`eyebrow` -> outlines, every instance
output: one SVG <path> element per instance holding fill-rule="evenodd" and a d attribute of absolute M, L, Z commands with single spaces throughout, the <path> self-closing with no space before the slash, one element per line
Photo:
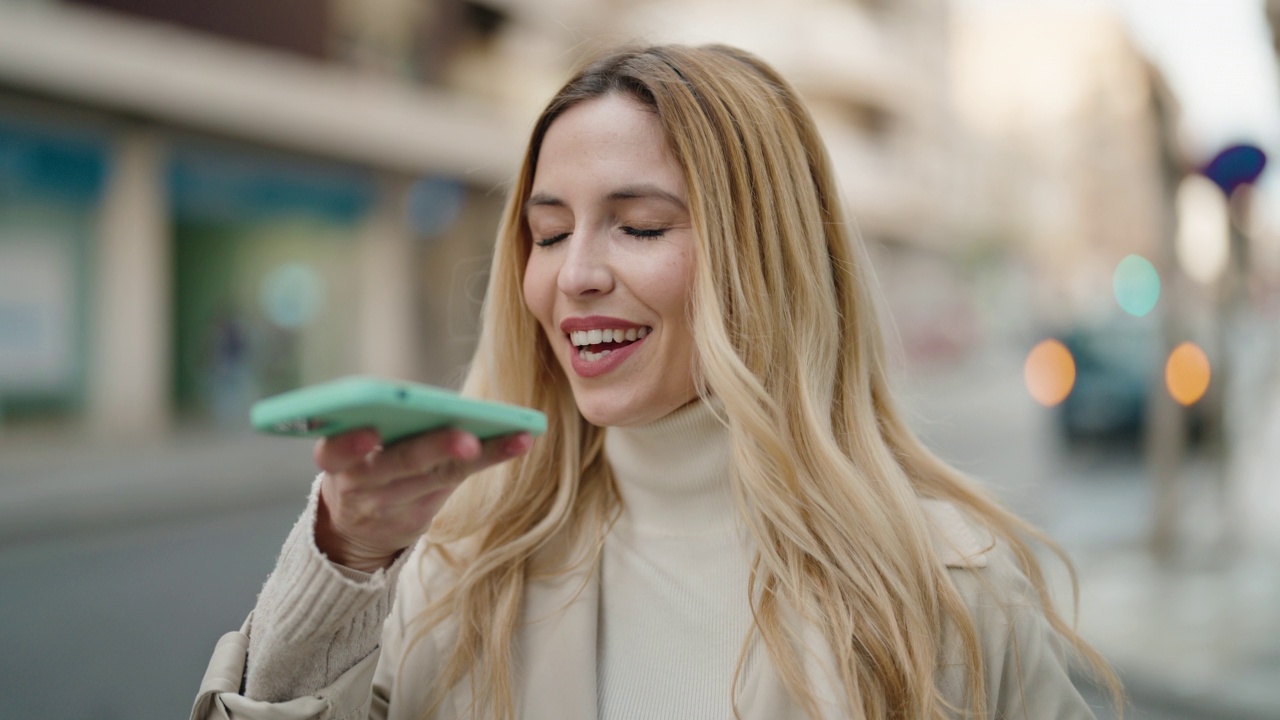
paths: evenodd
<path fill-rule="evenodd" d="M 674 204 L 683 209 L 685 208 L 685 201 L 676 195 L 652 184 L 638 184 L 625 186 L 617 189 L 605 196 L 606 200 L 612 202 L 639 199 L 658 199 Z M 537 206 L 566 207 L 566 203 L 561 199 L 545 193 L 533 193 L 525 203 L 526 213 L 529 208 Z"/>

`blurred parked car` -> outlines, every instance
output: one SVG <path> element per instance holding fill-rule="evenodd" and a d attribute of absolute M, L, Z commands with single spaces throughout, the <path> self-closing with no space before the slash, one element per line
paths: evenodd
<path fill-rule="evenodd" d="M 1155 319 L 1124 316 L 1112 318 L 1100 323 L 1076 327 L 1060 338 L 1074 358 L 1076 369 L 1075 385 L 1069 395 L 1058 407 L 1059 424 L 1068 443 L 1073 445 L 1098 444 L 1136 449 L 1142 446 L 1146 432 L 1151 392 L 1164 392 L 1164 358 Z M 1188 438 L 1194 442 L 1203 433 L 1205 411 L 1201 403 L 1188 409 Z"/>

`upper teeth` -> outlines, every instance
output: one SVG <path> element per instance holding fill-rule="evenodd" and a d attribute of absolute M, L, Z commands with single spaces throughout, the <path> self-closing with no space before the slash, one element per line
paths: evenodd
<path fill-rule="evenodd" d="M 574 346 L 583 346 L 611 342 L 633 341 L 644 337 L 650 332 L 648 327 L 624 329 L 599 329 L 574 331 L 569 333 L 571 341 Z"/>

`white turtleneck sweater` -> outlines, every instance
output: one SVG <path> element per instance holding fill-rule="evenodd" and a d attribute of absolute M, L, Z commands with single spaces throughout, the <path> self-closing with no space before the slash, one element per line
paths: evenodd
<path fill-rule="evenodd" d="M 732 717 L 732 682 L 736 664 L 752 622 L 746 589 L 750 562 L 745 534 L 738 523 L 728 478 L 729 448 L 727 432 L 706 404 L 696 401 L 645 427 L 607 429 L 605 448 L 624 503 L 622 514 L 605 540 L 602 562 L 598 665 L 598 716 L 601 720 L 690 719 L 724 720 Z M 756 662 L 762 644 L 755 640 L 747 662 Z"/>

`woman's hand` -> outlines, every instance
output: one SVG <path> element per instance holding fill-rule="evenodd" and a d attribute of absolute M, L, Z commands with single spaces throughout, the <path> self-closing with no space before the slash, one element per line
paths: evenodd
<path fill-rule="evenodd" d="M 314 452 L 315 463 L 323 472 L 315 537 L 318 548 L 333 562 L 369 573 L 388 566 L 400 552 L 412 545 L 429 528 L 430 523 L 449 495 L 471 474 L 524 453 L 531 447 L 532 437 L 526 432 L 480 441 L 473 434 L 447 428 L 406 439 L 384 449 L 377 434 L 371 430 L 356 430 L 317 441 Z"/>

